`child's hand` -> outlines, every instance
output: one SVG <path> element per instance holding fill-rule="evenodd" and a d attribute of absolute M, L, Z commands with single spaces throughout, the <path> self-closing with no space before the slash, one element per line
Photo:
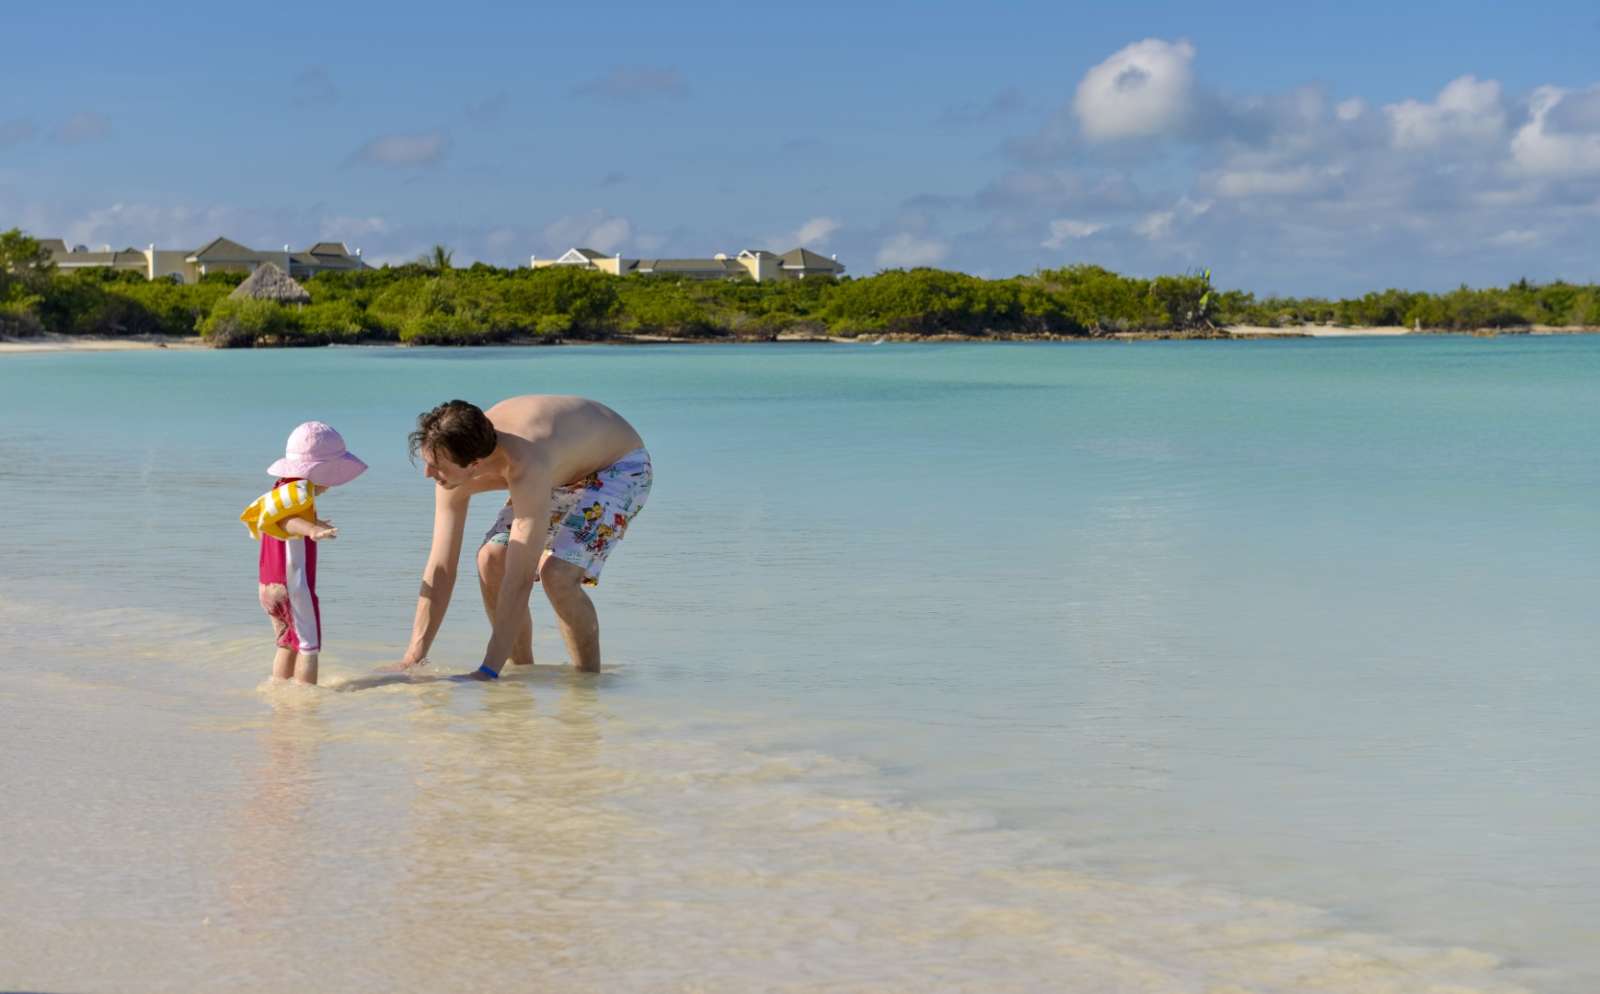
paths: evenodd
<path fill-rule="evenodd" d="M 311 539 L 318 541 L 331 540 L 337 538 L 337 528 L 333 526 L 332 522 L 318 519 L 313 524 L 309 535 Z"/>

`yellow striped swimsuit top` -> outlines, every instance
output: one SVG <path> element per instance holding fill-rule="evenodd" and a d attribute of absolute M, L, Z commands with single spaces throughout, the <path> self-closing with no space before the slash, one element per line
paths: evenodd
<path fill-rule="evenodd" d="M 282 540 L 292 540 L 297 537 L 286 532 L 282 526 L 283 522 L 292 517 L 315 517 L 314 494 L 313 486 L 309 481 L 298 480 L 281 484 L 256 499 L 241 512 L 240 519 L 249 531 L 252 539 L 259 539 L 262 534 Z"/>

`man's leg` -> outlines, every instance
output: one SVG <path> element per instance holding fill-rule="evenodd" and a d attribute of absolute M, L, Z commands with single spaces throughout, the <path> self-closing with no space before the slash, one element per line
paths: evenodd
<path fill-rule="evenodd" d="M 477 557 L 480 591 L 487 616 L 492 626 L 500 588 L 504 575 L 508 546 L 494 542 L 488 542 L 479 549 Z M 528 606 L 524 605 L 518 632 L 512 643 L 510 662 L 516 665 L 531 665 L 534 661 L 531 637 L 531 612 Z"/>
<path fill-rule="evenodd" d="M 600 666 L 599 623 L 593 603 L 582 588 L 584 569 L 553 556 L 546 556 L 539 568 L 539 577 L 556 616 L 572 662 L 579 671 L 598 673 Z"/>

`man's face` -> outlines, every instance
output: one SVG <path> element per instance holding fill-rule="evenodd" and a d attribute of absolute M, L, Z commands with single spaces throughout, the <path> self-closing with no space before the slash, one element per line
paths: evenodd
<path fill-rule="evenodd" d="M 425 470 L 425 476 L 436 481 L 442 488 L 454 490 L 471 478 L 470 467 L 462 467 L 455 464 L 448 455 L 435 449 L 422 451 Z"/>

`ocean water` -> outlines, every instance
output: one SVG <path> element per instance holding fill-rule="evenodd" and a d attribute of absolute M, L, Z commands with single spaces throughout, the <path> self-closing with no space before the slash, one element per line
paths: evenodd
<path fill-rule="evenodd" d="M 202 991 L 517 989 L 596 991 L 1590 992 L 1600 986 L 1600 500 L 1600 337 L 1425 338 L 1400 340 L 119 353 L 0 356 L 0 784 L 0 989 Z M 453 396 L 484 402 L 527 392 L 579 393 L 608 402 L 640 428 L 657 466 L 654 493 L 596 590 L 607 670 L 574 675 L 537 593 L 536 666 L 490 686 L 370 678 L 405 647 L 428 535 L 432 493 L 404 450 L 415 413 Z M 373 468 L 318 502 L 341 535 L 322 549 L 323 687 L 267 684 L 272 643 L 254 595 L 254 547 L 236 520 L 296 422 L 328 420 Z M 472 669 L 488 636 L 468 553 L 429 676 Z M 479 498 L 467 545 L 492 521 L 497 501 Z"/>

